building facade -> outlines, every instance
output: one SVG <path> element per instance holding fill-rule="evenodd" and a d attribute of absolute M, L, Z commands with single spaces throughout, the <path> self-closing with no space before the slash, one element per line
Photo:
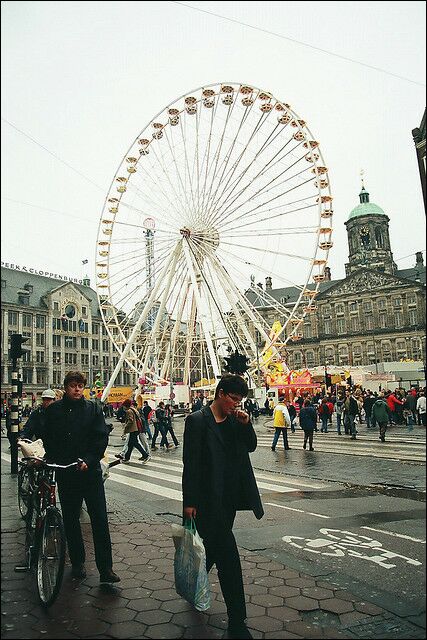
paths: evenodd
<path fill-rule="evenodd" d="M 29 349 L 20 360 L 24 392 L 36 394 L 48 387 L 61 387 L 67 371 L 79 369 L 87 375 L 89 385 L 93 384 L 98 373 L 102 382 L 106 384 L 119 358 L 103 324 L 95 291 L 91 289 L 89 280 L 84 280 L 82 284 L 29 273 L 18 268 L 1 267 L 1 382 L 3 392 L 10 392 L 11 366 L 9 359 L 9 338 L 12 333 L 20 333 L 29 339 L 24 346 Z M 136 386 L 136 375 L 124 365 L 116 380 L 116 385 Z"/>
<path fill-rule="evenodd" d="M 399 270 L 393 258 L 389 234 L 389 218 L 379 206 L 370 202 L 369 195 L 362 184 L 360 204 L 352 210 L 346 223 L 349 248 L 349 260 L 346 266 L 346 278 L 339 280 L 332 280 L 329 268 L 325 268 L 326 280 L 320 284 L 319 293 L 316 299 L 317 313 L 305 317 L 301 340 L 286 344 L 286 352 L 282 354 L 290 369 L 330 365 L 344 366 L 370 365 L 407 359 L 425 362 L 426 297 L 425 292 L 426 272 L 422 252 L 417 252 L 414 267 L 407 269 Z M 294 288 L 273 289 L 271 278 L 266 278 L 266 290 L 279 302 L 292 307 L 300 292 Z M 277 318 L 276 310 L 263 306 L 258 309 L 271 325 L 276 320 L 283 322 L 285 318 Z M 255 290 L 248 290 L 247 295 L 256 304 Z"/>

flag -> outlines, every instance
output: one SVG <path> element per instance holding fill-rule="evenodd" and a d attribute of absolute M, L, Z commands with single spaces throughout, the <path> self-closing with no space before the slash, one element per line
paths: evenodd
<path fill-rule="evenodd" d="M 88 259 L 84 259 L 83 261 L 82 259 L 82 261 L 83 266 L 84 264 L 88 264 Z"/>

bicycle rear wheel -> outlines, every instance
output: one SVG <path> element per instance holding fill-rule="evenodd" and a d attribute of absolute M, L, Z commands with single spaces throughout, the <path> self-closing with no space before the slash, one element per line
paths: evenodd
<path fill-rule="evenodd" d="M 40 601 L 43 606 L 47 607 L 51 606 L 58 596 L 62 581 L 65 562 L 65 551 L 66 547 L 65 534 L 62 517 L 59 511 L 56 507 L 50 507 L 47 511 L 39 534 L 36 573 L 37 588 Z"/>
<path fill-rule="evenodd" d="M 24 520 L 28 514 L 29 502 L 31 495 L 31 483 L 28 466 L 22 465 L 19 470 L 18 475 L 18 505 L 20 513 Z"/>

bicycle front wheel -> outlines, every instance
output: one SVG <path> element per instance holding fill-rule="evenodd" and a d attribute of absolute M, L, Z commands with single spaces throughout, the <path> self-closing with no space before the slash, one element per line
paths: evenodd
<path fill-rule="evenodd" d="M 50 507 L 46 512 L 40 532 L 40 537 L 38 543 L 38 551 L 36 569 L 37 588 L 40 601 L 43 606 L 47 607 L 51 606 L 58 596 L 62 581 L 65 562 L 65 551 L 66 547 L 64 526 L 61 514 L 56 507 Z"/>
<path fill-rule="evenodd" d="M 18 473 L 18 505 L 20 513 L 24 520 L 28 514 L 29 502 L 31 495 L 31 483 L 30 479 L 29 470 L 26 465 L 22 465 Z"/>

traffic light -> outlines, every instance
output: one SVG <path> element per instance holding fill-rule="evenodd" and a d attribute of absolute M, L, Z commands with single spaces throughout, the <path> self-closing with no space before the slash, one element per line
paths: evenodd
<path fill-rule="evenodd" d="M 21 346 L 30 339 L 19 334 L 12 334 L 10 337 L 10 360 L 15 361 L 21 357 L 28 351 L 27 347 Z"/>
<path fill-rule="evenodd" d="M 241 354 L 239 354 L 237 350 L 229 356 L 225 358 L 226 363 L 224 368 L 227 372 L 232 374 L 241 375 L 247 371 L 248 367 L 247 363 L 248 359 L 245 355 Z"/>

